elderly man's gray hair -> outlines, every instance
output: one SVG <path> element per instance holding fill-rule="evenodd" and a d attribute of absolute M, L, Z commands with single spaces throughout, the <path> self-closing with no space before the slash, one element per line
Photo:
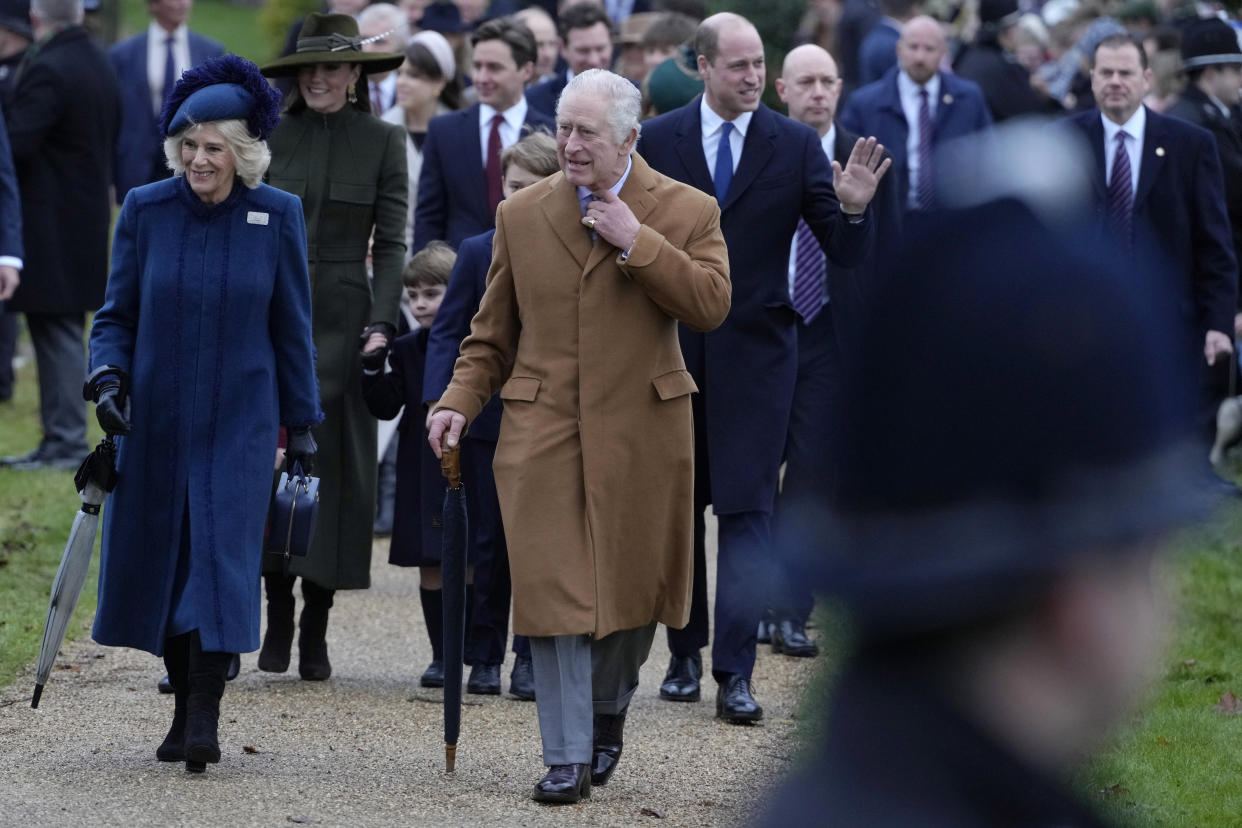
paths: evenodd
<path fill-rule="evenodd" d="M 53 24 L 71 24 L 80 23 L 83 18 L 83 0 L 32 0 L 31 9 L 43 22 Z"/>
<path fill-rule="evenodd" d="M 591 69 L 575 76 L 565 88 L 557 105 L 558 121 L 563 102 L 573 96 L 583 94 L 606 99 L 610 103 L 607 114 L 607 120 L 613 132 L 617 144 L 623 143 L 632 130 L 640 130 L 641 94 L 631 81 L 605 69 Z"/>

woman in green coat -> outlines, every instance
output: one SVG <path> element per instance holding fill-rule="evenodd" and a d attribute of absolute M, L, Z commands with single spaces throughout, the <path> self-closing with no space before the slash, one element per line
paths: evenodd
<path fill-rule="evenodd" d="M 289 666 L 293 632 L 295 578 L 301 575 L 304 604 L 300 620 L 299 673 L 304 680 L 326 680 L 331 674 L 325 637 L 334 590 L 368 588 L 377 472 L 376 423 L 361 397 L 359 337 L 394 338 L 401 290 L 407 196 L 405 132 L 370 115 L 365 74 L 396 69 L 403 55 L 362 51 L 356 20 L 344 14 L 310 14 L 301 30 L 295 52 L 262 68 L 267 77 L 296 77 L 298 86 L 287 96 L 284 114 L 270 141 L 272 157 L 268 183 L 301 197 L 307 230 L 313 318 L 312 325 L 324 421 L 313 433 L 320 446 L 316 468 L 322 480 L 316 533 L 308 557 L 294 561 L 289 575 L 273 560 L 265 564 L 268 622 L 258 663 L 261 670 L 283 673 Z M 367 257 L 370 242 L 373 279 L 368 280 Z"/>

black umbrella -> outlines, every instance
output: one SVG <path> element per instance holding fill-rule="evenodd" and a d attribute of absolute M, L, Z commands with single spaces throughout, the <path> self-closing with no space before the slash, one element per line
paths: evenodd
<path fill-rule="evenodd" d="M 441 472 L 448 482 L 443 509 L 441 570 L 443 587 L 443 653 L 445 667 L 444 690 L 444 734 L 447 772 L 454 772 L 461 718 L 466 602 L 466 585 L 468 520 L 464 485 L 461 480 L 459 446 L 443 448 L 441 460 Z"/>
<path fill-rule="evenodd" d="M 87 456 L 75 475 L 75 486 L 81 494 L 82 504 L 74 520 L 60 565 L 53 582 L 46 623 L 37 667 L 36 684 L 31 706 L 37 708 L 84 584 L 92 553 L 102 504 L 106 497 L 116 486 L 117 474 L 115 467 L 116 447 L 110 434 Z"/>

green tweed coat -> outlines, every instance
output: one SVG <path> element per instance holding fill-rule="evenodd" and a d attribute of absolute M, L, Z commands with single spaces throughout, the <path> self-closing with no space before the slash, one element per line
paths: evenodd
<path fill-rule="evenodd" d="M 321 478 L 318 520 L 312 549 L 305 559 L 295 561 L 292 571 L 327 589 L 368 588 L 376 482 L 376 424 L 361 396 L 360 334 L 369 323 L 383 321 L 396 326 L 401 291 L 408 184 L 404 130 L 349 106 L 327 116 L 309 110 L 285 114 L 269 142 L 272 154 L 268 183 L 301 197 L 306 222 L 313 319 L 312 324 L 324 422 L 313 430 L 319 449 L 314 473 Z M 371 244 L 373 280 L 368 280 L 366 261 L 369 240 Z M 280 565 L 268 559 L 265 572 Z"/>

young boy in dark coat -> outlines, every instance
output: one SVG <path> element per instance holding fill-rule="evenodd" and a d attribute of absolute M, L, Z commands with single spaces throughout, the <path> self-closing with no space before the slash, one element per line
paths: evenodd
<path fill-rule="evenodd" d="M 441 541 L 440 526 L 444 487 L 439 465 L 424 435 L 425 406 L 421 402 L 428 334 L 456 261 L 456 253 L 444 242 L 432 242 L 409 261 L 403 272 L 403 280 L 419 328 L 392 341 L 391 351 L 368 339 L 362 350 L 362 394 L 371 413 L 379 419 L 389 420 L 401 415 L 398 431 L 397 479 L 389 564 L 420 568 L 420 597 L 434 660 L 420 678 L 421 686 L 443 687 L 442 632 L 442 596 L 440 571 Z M 385 358 L 393 370 L 384 373 Z"/>

